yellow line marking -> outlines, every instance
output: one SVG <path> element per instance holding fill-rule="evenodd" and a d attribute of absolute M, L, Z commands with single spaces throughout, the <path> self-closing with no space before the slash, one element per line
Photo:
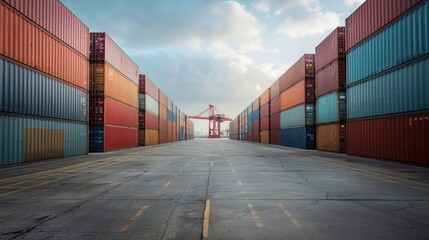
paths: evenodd
<path fill-rule="evenodd" d="M 210 161 L 210 167 L 213 167 L 214 163 L 214 161 Z"/>
<path fill-rule="evenodd" d="M 144 213 L 150 206 L 151 205 L 144 205 L 143 208 L 138 211 L 131 219 L 131 221 L 134 221 Z"/>
<path fill-rule="evenodd" d="M 120 230 L 121 233 L 128 232 L 129 228 L 129 225 L 127 224 L 123 226 Z"/>
<path fill-rule="evenodd" d="M 239 180 L 237 180 L 237 184 L 240 186 L 243 186 L 242 182 Z"/>
<path fill-rule="evenodd" d="M 301 225 L 298 220 L 296 220 L 292 214 L 288 211 L 286 207 L 285 207 L 280 203 L 279 202 L 278 206 L 287 216 L 293 223 L 297 228 L 301 228 Z"/>
<path fill-rule="evenodd" d="M 259 228 L 263 228 L 264 226 L 262 222 L 257 214 L 255 209 L 252 203 L 248 203 L 248 207 L 252 215 L 252 217 L 255 221 L 256 222 L 256 226 Z"/>
<path fill-rule="evenodd" d="M 167 181 L 169 182 L 165 183 L 164 187 L 166 188 L 167 187 L 171 185 L 171 181 Z"/>
<path fill-rule="evenodd" d="M 204 214 L 203 231 L 203 238 L 208 238 L 209 227 L 210 211 L 211 203 L 210 199 L 207 199 L 206 202 Z"/>

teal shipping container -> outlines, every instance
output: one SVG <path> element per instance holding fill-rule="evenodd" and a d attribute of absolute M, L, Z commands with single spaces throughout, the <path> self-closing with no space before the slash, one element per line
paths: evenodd
<path fill-rule="evenodd" d="M 316 116 L 316 123 L 319 124 L 329 123 L 333 123 L 346 120 L 346 93 L 343 91 L 339 92 L 335 92 L 327 94 L 322 96 L 317 99 L 316 108 L 317 113 Z"/>
<path fill-rule="evenodd" d="M 348 118 L 353 119 L 399 113 L 412 112 L 429 110 L 429 83 L 428 79 L 429 63 L 429 58 L 418 61 L 375 78 L 369 81 L 363 82 L 348 89 Z"/>
<path fill-rule="evenodd" d="M 405 16 L 399 19 L 391 25 L 373 37 L 364 42 L 347 54 L 347 84 L 351 85 L 399 65 L 406 63 L 415 59 L 429 54 L 429 0 L 425 3 Z"/>
<path fill-rule="evenodd" d="M 139 110 L 142 111 L 146 111 L 158 116 L 159 114 L 159 105 L 158 101 L 157 101 L 147 94 L 141 93 L 139 95 Z"/>
<path fill-rule="evenodd" d="M 294 127 L 309 126 L 313 126 L 315 121 L 314 116 L 314 105 L 312 104 L 302 104 L 295 107 L 285 110 L 280 113 L 280 126 L 282 129 Z"/>
<path fill-rule="evenodd" d="M 0 165 L 8 165 L 47 159 L 87 154 L 88 152 L 88 128 L 86 124 L 76 122 L 56 121 L 45 119 L 32 118 L 24 116 L 11 116 L 0 114 Z"/>
<path fill-rule="evenodd" d="M 294 128 L 282 129 L 280 133 L 280 145 L 285 146 L 297 148 L 308 149 L 315 149 L 316 147 L 316 140 L 315 133 L 316 135 L 315 128 L 313 127 L 300 127 L 298 128 Z"/>

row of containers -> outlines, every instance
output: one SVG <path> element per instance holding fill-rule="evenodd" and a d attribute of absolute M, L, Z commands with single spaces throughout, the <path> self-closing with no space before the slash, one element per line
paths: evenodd
<path fill-rule="evenodd" d="M 427 26 L 429 19 L 429 1 L 419 0 L 368 0 L 346 19 L 346 26 L 337 28 L 315 48 L 315 54 L 305 54 L 260 96 L 230 123 L 230 139 L 274 144 L 299 148 L 342 153 L 358 156 L 427 165 L 429 164 L 429 80 L 429 30 Z"/>
<path fill-rule="evenodd" d="M 8 165 L 54 158 L 88 154 L 89 151 L 100 152 L 139 146 L 139 74 L 137 65 L 104 33 L 90 33 L 88 28 L 58 0 L 40 1 L 0 0 L 0 165 Z M 177 122 L 180 126 L 186 127 L 185 136 L 179 139 L 193 139 L 192 122 Z"/>

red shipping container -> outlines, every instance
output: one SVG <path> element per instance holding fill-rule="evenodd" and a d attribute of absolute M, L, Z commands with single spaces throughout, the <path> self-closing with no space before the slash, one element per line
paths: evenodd
<path fill-rule="evenodd" d="M 137 84 L 139 84 L 139 76 L 138 78 L 139 68 L 126 53 L 105 33 L 90 33 L 90 61 L 99 62 L 106 62 L 110 63 L 113 67 L 132 81 Z"/>
<path fill-rule="evenodd" d="M 24 15 L 32 21 L 80 53 L 87 59 L 89 58 L 89 28 L 85 25 L 69 10 L 58 0 L 45 0 L 41 1 L 37 0 L 3 0 L 8 4 Z"/>
<path fill-rule="evenodd" d="M 169 131 L 167 133 L 167 142 L 169 143 L 173 142 L 173 132 Z"/>
<path fill-rule="evenodd" d="M 160 105 L 167 106 L 168 102 L 168 99 L 166 95 L 160 90 L 159 91 L 159 101 Z"/>
<path fill-rule="evenodd" d="M 327 93 L 338 90 L 344 90 L 346 87 L 346 65 L 345 60 L 338 60 L 316 73 L 316 98 Z"/>
<path fill-rule="evenodd" d="M 157 86 L 151 81 L 147 75 L 141 74 L 139 76 L 139 93 L 146 93 L 157 101 L 159 101 L 159 90 Z"/>
<path fill-rule="evenodd" d="M 280 112 L 276 112 L 278 113 L 271 114 L 270 119 L 270 130 L 275 129 L 280 129 L 281 125 L 280 127 Z"/>
<path fill-rule="evenodd" d="M 252 132 L 249 132 L 245 134 L 245 141 L 253 141 L 253 136 Z"/>
<path fill-rule="evenodd" d="M 277 96 L 271 100 L 270 107 L 270 114 L 271 114 L 275 113 L 280 112 L 280 97 L 279 95 Z"/>
<path fill-rule="evenodd" d="M 258 132 L 253 132 L 253 136 L 252 141 L 255 142 L 259 143 L 260 141 L 260 133 Z"/>
<path fill-rule="evenodd" d="M 159 121 L 159 131 L 165 131 L 166 133 L 167 129 L 167 119 L 164 119 L 160 118 Z"/>
<path fill-rule="evenodd" d="M 260 130 L 260 121 L 258 120 L 259 121 L 254 121 L 252 124 L 252 131 L 255 132 L 259 132 Z"/>
<path fill-rule="evenodd" d="M 354 12 L 346 19 L 346 51 L 350 50 L 361 42 L 369 37 L 393 21 L 407 12 L 419 3 L 425 1 L 421 0 L 367 0 Z"/>
<path fill-rule="evenodd" d="M 159 120 L 157 115 L 152 114 L 148 112 L 140 112 L 140 121 L 139 128 L 142 129 L 147 130 L 145 129 L 155 130 L 159 130 Z"/>
<path fill-rule="evenodd" d="M 89 85 L 88 83 L 89 79 L 89 63 L 86 57 L 82 55 L 39 28 L 33 23 L 14 12 L 9 6 L 0 1 L 0 55 L 21 63 L 29 67 L 88 91 Z"/>
<path fill-rule="evenodd" d="M 266 117 L 270 115 L 270 104 L 268 103 L 264 104 L 266 105 L 261 106 L 260 111 L 260 116 L 261 118 Z"/>
<path fill-rule="evenodd" d="M 280 139 L 281 129 L 271 129 L 270 132 L 270 144 L 280 145 Z"/>
<path fill-rule="evenodd" d="M 375 158 L 429 165 L 429 113 L 422 113 L 409 115 L 381 117 L 372 119 L 349 121 L 347 125 L 347 154 Z"/>
<path fill-rule="evenodd" d="M 270 118 L 271 117 L 265 117 L 261 119 L 260 122 L 260 131 L 264 131 L 269 130 Z"/>
<path fill-rule="evenodd" d="M 314 67 L 314 54 L 305 54 L 301 58 L 288 69 L 280 78 L 280 92 L 283 92 L 289 88 L 296 83 L 304 79 L 314 79 L 315 74 Z"/>
<path fill-rule="evenodd" d="M 277 80 L 271 85 L 270 90 L 270 99 L 272 99 L 280 94 L 280 80 Z"/>
<path fill-rule="evenodd" d="M 167 132 L 161 131 L 159 133 L 159 143 L 162 144 L 167 143 Z"/>
<path fill-rule="evenodd" d="M 138 109 L 129 106 L 120 102 L 114 100 L 110 98 L 97 97 L 90 99 L 89 113 L 89 123 L 92 125 L 105 125 L 103 124 L 111 125 L 127 127 L 138 128 L 139 122 L 139 116 Z"/>
<path fill-rule="evenodd" d="M 316 47 L 315 52 L 315 67 L 316 73 L 321 69 L 335 60 L 340 59 L 345 59 L 345 27 L 338 27 Z"/>
<path fill-rule="evenodd" d="M 105 152 L 110 151 L 129 148 L 138 147 L 138 129 L 112 126 L 105 126 L 105 133 L 104 138 Z"/>

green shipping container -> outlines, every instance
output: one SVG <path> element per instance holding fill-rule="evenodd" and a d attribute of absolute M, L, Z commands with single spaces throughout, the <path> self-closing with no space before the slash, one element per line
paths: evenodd
<path fill-rule="evenodd" d="M 314 116 L 314 105 L 312 104 L 301 104 L 301 105 L 282 111 L 280 115 L 280 126 L 282 129 L 294 127 L 311 126 L 313 126 L 315 121 Z"/>

